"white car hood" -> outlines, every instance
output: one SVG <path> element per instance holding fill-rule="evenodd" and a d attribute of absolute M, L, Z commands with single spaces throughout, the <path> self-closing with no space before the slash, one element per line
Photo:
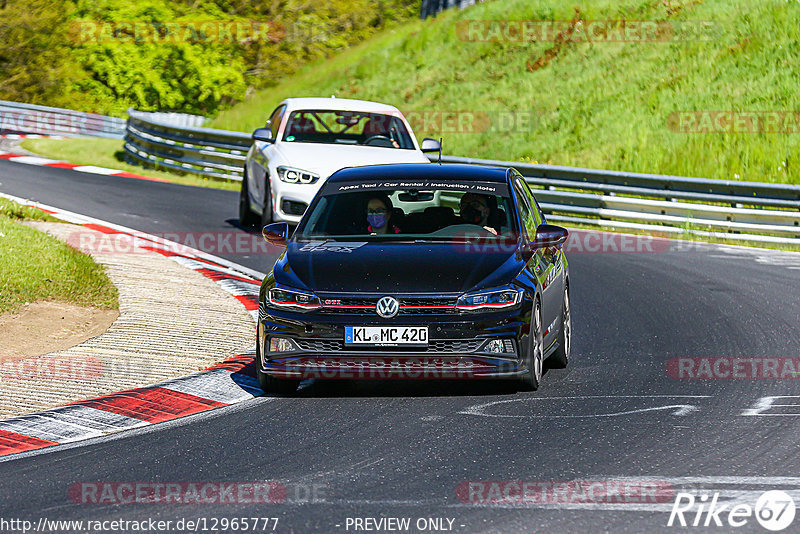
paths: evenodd
<path fill-rule="evenodd" d="M 362 146 L 318 144 L 308 143 L 290 143 L 282 142 L 274 145 L 275 149 L 281 155 L 279 165 L 287 165 L 318 174 L 323 180 L 341 168 L 378 164 L 399 163 L 428 163 L 429 159 L 419 150 L 410 150 L 378 147 Z"/>

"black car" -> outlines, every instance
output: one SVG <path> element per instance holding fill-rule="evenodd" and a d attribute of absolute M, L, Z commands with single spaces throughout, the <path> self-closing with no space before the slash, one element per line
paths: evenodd
<path fill-rule="evenodd" d="M 568 264 L 562 249 L 568 230 L 548 224 L 530 188 L 517 170 L 463 165 L 395 164 L 342 169 L 331 176 L 316 195 L 290 239 L 288 223 L 266 225 L 262 232 L 269 243 L 286 247 L 261 285 L 257 342 L 258 377 L 264 391 L 282 393 L 293 392 L 304 378 L 514 378 L 523 389 L 534 390 L 539 387 L 545 358 L 551 367 L 564 367 L 569 360 L 571 331 Z"/>

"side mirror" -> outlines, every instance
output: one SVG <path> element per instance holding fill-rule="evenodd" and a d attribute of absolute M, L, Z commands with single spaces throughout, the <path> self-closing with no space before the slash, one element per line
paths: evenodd
<path fill-rule="evenodd" d="M 535 248 L 548 248 L 557 246 L 563 244 L 566 240 L 569 233 L 567 229 L 558 226 L 547 224 L 542 224 L 537 227 L 535 239 L 529 244 Z"/>
<path fill-rule="evenodd" d="M 272 135 L 271 129 L 267 128 L 258 128 L 253 132 L 251 136 L 253 140 L 261 141 L 270 143 L 274 142 Z"/>
<path fill-rule="evenodd" d="M 280 223 L 274 223 L 264 226 L 262 230 L 262 235 L 266 242 L 277 247 L 285 247 L 289 236 L 289 225 L 285 221 Z"/>
<path fill-rule="evenodd" d="M 441 145 L 439 141 L 429 138 L 423 138 L 421 146 L 421 152 L 437 152 L 441 149 Z"/>

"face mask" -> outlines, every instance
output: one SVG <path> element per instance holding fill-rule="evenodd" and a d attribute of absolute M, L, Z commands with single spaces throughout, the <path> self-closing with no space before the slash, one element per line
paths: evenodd
<path fill-rule="evenodd" d="M 471 222 L 476 224 L 481 221 L 483 215 L 481 211 L 471 206 L 465 206 L 461 211 L 461 215 L 464 220 Z"/>
<path fill-rule="evenodd" d="M 385 226 L 387 222 L 386 218 L 386 214 L 382 213 L 375 214 L 367 214 L 367 220 L 372 228 L 381 228 Z"/>

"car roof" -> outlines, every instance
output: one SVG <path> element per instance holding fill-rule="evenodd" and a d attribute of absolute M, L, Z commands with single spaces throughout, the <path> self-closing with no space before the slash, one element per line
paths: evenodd
<path fill-rule="evenodd" d="M 351 99 L 329 98 L 289 98 L 281 102 L 287 105 L 287 111 L 304 110 L 325 110 L 348 111 L 355 111 L 379 113 L 400 113 L 396 107 L 389 105 L 375 102 Z"/>
<path fill-rule="evenodd" d="M 386 164 L 344 168 L 336 172 L 328 178 L 328 182 L 341 182 L 366 181 L 378 179 L 432 179 L 446 181 L 473 181 L 506 183 L 508 169 L 501 167 L 490 167 L 462 164 L 437 164 L 416 163 L 412 164 Z"/>

